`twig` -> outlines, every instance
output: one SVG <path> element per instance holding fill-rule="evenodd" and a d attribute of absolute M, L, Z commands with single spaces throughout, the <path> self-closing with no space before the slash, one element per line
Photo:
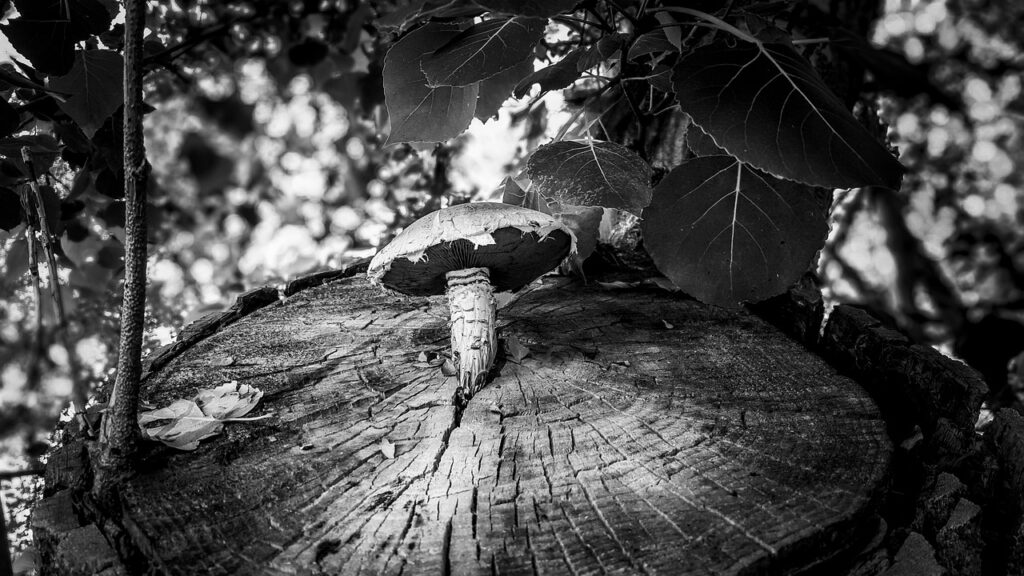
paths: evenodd
<path fill-rule="evenodd" d="M 47 263 L 51 293 L 59 327 L 58 336 L 67 354 L 69 375 L 72 382 L 72 394 L 71 401 L 76 414 L 83 412 L 87 401 L 87 392 L 84 388 L 84 382 L 81 378 L 77 357 L 74 348 L 70 345 L 69 332 L 69 325 L 62 295 L 53 244 L 53 237 L 46 218 L 45 206 L 41 190 L 38 184 L 29 148 L 26 146 L 21 148 L 22 158 L 29 170 L 30 178 L 28 185 L 34 194 L 35 200 L 36 215 L 39 226 L 41 238 L 41 244 Z"/>
<path fill-rule="evenodd" d="M 141 371 L 141 355 L 144 326 L 147 252 L 146 215 L 146 191 L 149 168 L 146 158 L 142 127 L 143 109 L 143 35 L 145 27 L 145 0 L 125 0 L 124 85 L 124 160 L 126 215 L 126 245 L 124 290 L 121 311 L 121 327 L 116 379 L 109 403 L 110 408 L 103 419 L 100 440 L 102 451 L 93 490 L 101 503 L 109 503 L 113 496 L 117 476 L 130 470 L 130 460 L 137 448 L 139 436 L 137 420 Z"/>

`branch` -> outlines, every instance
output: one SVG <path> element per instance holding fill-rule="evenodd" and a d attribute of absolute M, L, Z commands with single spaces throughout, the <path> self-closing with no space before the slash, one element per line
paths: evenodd
<path fill-rule="evenodd" d="M 36 232 L 34 223 L 30 215 L 34 212 L 32 207 L 33 199 L 22 189 L 19 195 L 23 212 L 26 214 L 26 237 L 30 275 L 35 304 L 35 318 L 34 335 L 26 377 L 28 390 L 37 388 L 41 375 L 41 360 L 44 347 L 43 301 L 38 266 L 38 259 L 36 251 Z"/>
<path fill-rule="evenodd" d="M 126 219 L 125 229 L 126 239 L 125 274 L 117 374 L 109 403 L 110 409 L 103 419 L 100 440 L 102 448 L 98 472 L 93 489 L 101 502 L 108 502 L 117 476 L 130 470 L 130 460 L 137 448 L 139 433 L 137 418 L 141 370 L 141 356 L 144 325 L 147 247 L 146 220 L 146 190 L 149 168 L 146 159 L 142 128 L 143 108 L 143 36 L 145 25 L 145 0 L 125 0 L 124 86 L 124 156 Z"/>
<path fill-rule="evenodd" d="M 39 225 L 42 249 L 47 261 L 50 288 L 59 328 L 58 335 L 67 354 L 69 375 L 72 382 L 72 394 L 71 401 L 76 414 L 83 413 L 87 400 L 87 391 L 81 378 L 77 357 L 69 339 L 69 326 L 63 300 L 53 244 L 53 237 L 46 218 L 45 206 L 28 146 L 21 148 L 22 158 L 29 170 L 30 179 L 28 185 L 35 197 L 36 218 Z M 26 213 L 31 221 L 31 213 Z"/>

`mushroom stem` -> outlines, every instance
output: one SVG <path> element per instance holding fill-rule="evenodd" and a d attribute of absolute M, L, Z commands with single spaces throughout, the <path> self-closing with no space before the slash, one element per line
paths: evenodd
<path fill-rule="evenodd" d="M 447 272 L 447 293 L 450 309 L 450 328 L 453 359 L 458 368 L 459 385 L 467 399 L 478 390 L 495 357 L 497 346 L 495 331 L 495 301 L 488 268 L 469 268 Z"/>

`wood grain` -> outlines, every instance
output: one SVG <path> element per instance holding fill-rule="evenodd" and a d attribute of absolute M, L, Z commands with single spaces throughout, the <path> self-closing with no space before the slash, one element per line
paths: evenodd
<path fill-rule="evenodd" d="M 273 413 L 271 420 L 230 424 L 224 436 L 203 443 L 194 454 L 157 449 L 121 491 L 125 528 L 155 569 L 178 574 L 314 573 L 375 574 L 607 573 L 654 574 L 781 572 L 800 568 L 856 543 L 856 531 L 884 484 L 892 449 L 879 412 L 862 388 L 763 321 L 745 313 L 716 309 L 657 290 L 608 291 L 552 282 L 498 311 L 499 336 L 515 335 L 531 351 L 521 364 L 499 359 L 487 385 L 464 407 L 453 404 L 457 381 L 417 358 L 421 352 L 445 353 L 448 344 L 445 299 L 396 297 L 369 288 L 361 277 L 310 288 L 230 324 L 166 362 L 144 384 L 145 399 L 159 406 L 232 379 L 264 389 L 264 404 L 252 414 Z M 394 459 L 384 456 L 382 438 L 396 445 Z"/>

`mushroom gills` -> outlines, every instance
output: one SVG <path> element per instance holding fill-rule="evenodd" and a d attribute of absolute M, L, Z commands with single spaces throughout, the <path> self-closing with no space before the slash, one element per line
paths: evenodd
<path fill-rule="evenodd" d="M 482 386 L 484 377 L 491 367 L 496 354 L 497 344 L 495 332 L 495 301 L 488 268 L 466 268 L 446 273 L 447 287 L 446 292 L 450 308 L 450 328 L 453 359 L 458 368 L 459 385 L 466 397 L 470 397 Z"/>

